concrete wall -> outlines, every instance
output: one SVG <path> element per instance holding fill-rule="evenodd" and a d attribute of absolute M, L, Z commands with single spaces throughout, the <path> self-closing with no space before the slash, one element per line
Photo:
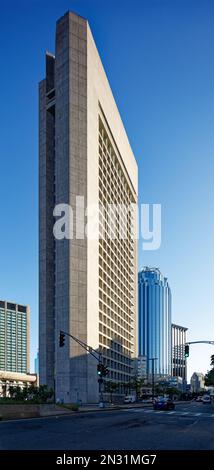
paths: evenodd
<path fill-rule="evenodd" d="M 53 404 L 44 404 L 40 405 L 34 404 L 28 404 L 24 405 L 20 404 L 0 404 L 0 418 L 4 419 L 27 418 L 45 416 L 53 415 L 58 414 L 64 414 L 68 413 L 68 410 L 60 408 Z"/>

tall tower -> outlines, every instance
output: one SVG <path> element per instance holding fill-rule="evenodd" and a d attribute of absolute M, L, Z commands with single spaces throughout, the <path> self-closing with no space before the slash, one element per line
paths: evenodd
<path fill-rule="evenodd" d="M 139 323 L 139 354 L 147 357 L 149 374 L 152 374 L 152 358 L 157 358 L 154 361 L 154 370 L 156 375 L 171 375 L 171 291 L 166 277 L 163 276 L 160 271 L 156 268 L 145 267 L 139 272 L 138 277 Z"/>
<path fill-rule="evenodd" d="M 58 341 L 59 331 L 64 330 L 101 352 L 110 371 L 109 378 L 121 384 L 131 377 L 133 370 L 132 360 L 137 354 L 136 334 L 137 322 L 137 284 L 136 218 L 133 204 L 137 203 L 137 166 L 87 21 L 70 11 L 57 21 L 55 55 L 46 52 L 46 76 L 39 86 L 40 114 L 39 148 L 40 156 L 40 201 L 39 290 L 39 354 L 40 382 L 55 388 L 55 397 L 66 402 L 73 401 L 78 397 L 84 402 L 94 402 L 98 400 L 96 361 L 77 344 L 67 338 L 63 348 L 59 348 Z M 73 210 L 74 237 L 57 239 L 53 236 L 54 212 L 55 205 L 68 204 Z M 111 237 L 109 225 L 115 221 L 115 214 L 105 210 L 108 204 L 132 207 L 127 216 L 125 237 L 120 237 L 116 218 L 116 236 Z M 81 219 L 85 224 L 89 223 L 89 212 L 100 204 L 99 227 L 102 237 L 85 236 L 84 229 L 80 230 L 77 222 Z"/>

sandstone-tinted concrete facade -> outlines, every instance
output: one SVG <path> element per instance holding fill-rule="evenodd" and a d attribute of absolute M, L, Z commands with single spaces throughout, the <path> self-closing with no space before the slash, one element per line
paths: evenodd
<path fill-rule="evenodd" d="M 55 397 L 69 403 L 79 398 L 84 402 L 94 402 L 98 400 L 97 365 L 96 360 L 84 352 L 82 348 L 72 340 L 66 339 L 64 348 L 59 348 L 58 338 L 60 329 L 68 332 L 96 349 L 101 348 L 99 337 L 99 241 L 74 236 L 73 240 L 53 240 L 53 209 L 56 204 L 65 203 L 76 209 L 76 196 L 84 196 L 85 209 L 89 204 L 97 204 L 99 200 L 99 120 L 101 115 L 109 129 L 110 141 L 115 142 L 127 184 L 131 189 L 133 201 L 137 202 L 137 167 L 103 68 L 88 24 L 86 20 L 72 13 L 67 13 L 57 22 L 55 57 L 50 54 L 46 54 L 46 79 L 40 83 L 40 325 L 40 382 L 55 387 Z M 132 285 L 133 309 L 132 314 L 127 313 L 133 333 L 132 338 L 126 345 L 132 357 L 136 356 L 136 274 Z M 136 241 L 134 242 L 133 269 L 137 273 Z M 74 227 L 79 214 L 77 210 L 74 217 Z M 108 339 L 114 341 L 113 333 Z"/>

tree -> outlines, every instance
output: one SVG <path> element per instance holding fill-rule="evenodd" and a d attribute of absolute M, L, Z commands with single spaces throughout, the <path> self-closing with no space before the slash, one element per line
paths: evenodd
<path fill-rule="evenodd" d="M 131 385 L 130 383 L 131 388 L 135 390 L 136 396 L 136 398 L 140 398 L 139 397 L 141 393 L 142 386 L 144 385 L 144 379 L 141 379 L 137 377 L 139 376 L 134 376 L 131 381 Z"/>
<path fill-rule="evenodd" d="M 167 387 L 167 395 L 168 393 L 169 397 L 173 397 L 173 395 L 180 395 L 181 393 L 177 388 L 173 387 L 169 387 L 171 386 Z"/>
<path fill-rule="evenodd" d="M 205 376 L 205 385 L 208 386 L 214 386 L 214 368 L 210 370 L 210 372 L 209 370 Z"/>
<path fill-rule="evenodd" d="M 118 389 L 118 384 L 109 380 L 105 382 L 105 391 L 110 394 L 110 401 L 112 404 L 112 397 L 113 393 L 117 391 Z"/>
<path fill-rule="evenodd" d="M 211 355 L 211 360 L 210 364 L 212 368 L 211 370 L 207 371 L 207 374 L 205 376 L 205 385 L 208 386 L 214 386 L 214 355 Z"/>
<path fill-rule="evenodd" d="M 211 356 L 211 360 L 210 364 L 212 367 L 213 369 L 214 367 L 214 354 L 212 355 Z"/>
<path fill-rule="evenodd" d="M 159 384 L 156 384 L 155 387 L 155 394 L 157 395 L 161 395 L 165 393 L 165 389 L 163 385 Z"/>
<path fill-rule="evenodd" d="M 54 393 L 53 389 L 48 389 L 47 385 L 40 385 L 38 389 L 38 399 L 42 402 L 46 402 L 50 400 L 53 397 Z"/>
<path fill-rule="evenodd" d="M 179 395 L 182 393 L 175 387 L 173 387 L 166 383 L 160 383 L 156 385 L 155 386 L 155 393 L 158 395 L 169 395 L 171 398 L 174 395 Z"/>
<path fill-rule="evenodd" d="M 54 394 L 53 390 L 48 388 L 46 385 L 41 385 L 38 387 L 31 385 L 30 386 L 26 386 L 22 389 L 21 387 L 17 386 L 10 386 L 9 388 L 9 392 L 10 398 L 19 401 L 30 401 L 36 403 L 45 403 L 49 402 L 52 398 Z"/>
<path fill-rule="evenodd" d="M 125 395 L 128 395 L 126 394 L 130 393 L 131 386 L 131 382 L 130 380 L 126 382 L 123 382 L 122 384 Z"/>
<path fill-rule="evenodd" d="M 8 392 L 9 390 L 9 395 L 10 397 L 14 397 L 15 393 L 15 387 L 13 386 L 9 386 Z"/>
<path fill-rule="evenodd" d="M 21 388 L 22 387 L 20 387 L 16 385 L 12 385 L 14 386 L 9 386 L 9 390 L 8 388 L 9 393 L 9 397 L 10 397 L 16 400 L 22 400 L 23 398 L 23 392 Z"/>

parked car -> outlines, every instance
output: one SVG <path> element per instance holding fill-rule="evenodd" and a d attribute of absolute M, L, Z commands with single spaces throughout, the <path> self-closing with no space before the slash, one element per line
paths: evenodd
<path fill-rule="evenodd" d="M 136 399 L 134 395 L 127 395 L 126 397 L 125 395 L 124 402 L 125 403 L 133 403 L 137 400 Z"/>
<path fill-rule="evenodd" d="M 205 404 L 211 403 L 211 399 L 210 395 L 204 395 L 202 400 L 204 405 Z"/>
<path fill-rule="evenodd" d="M 173 401 L 169 398 L 162 398 L 155 400 L 155 401 L 153 405 L 154 410 L 173 410 L 175 409 L 175 405 Z"/>

